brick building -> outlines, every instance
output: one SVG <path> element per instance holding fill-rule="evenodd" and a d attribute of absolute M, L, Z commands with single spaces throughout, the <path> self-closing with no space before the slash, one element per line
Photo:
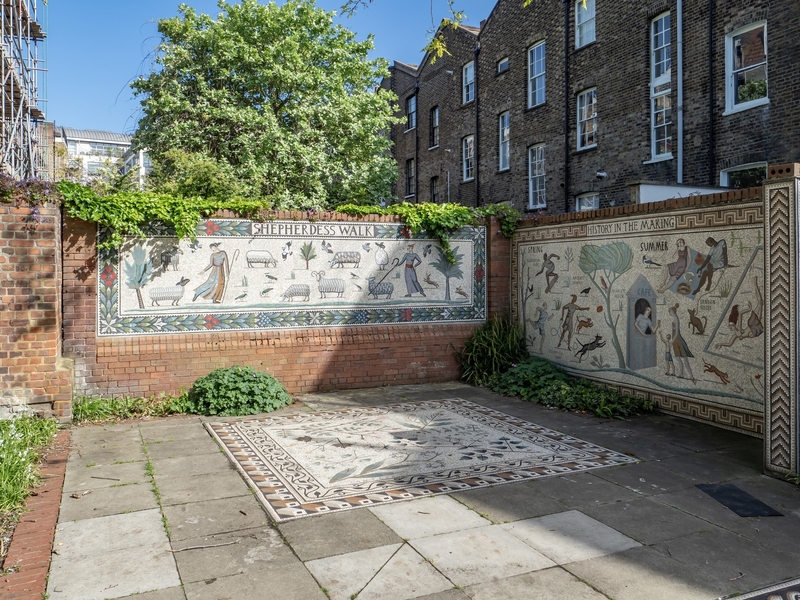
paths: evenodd
<path fill-rule="evenodd" d="M 448 201 L 471 205 L 510 201 L 519 209 L 556 213 L 642 202 L 760 184 L 768 165 L 800 161 L 800 112 L 792 98 L 800 86 L 800 73 L 791 66 L 790 57 L 800 55 L 796 26 L 800 21 L 800 4 L 792 0 L 734 0 L 691 3 L 680 0 L 585 0 L 538 0 L 523 8 L 523 0 L 499 0 L 479 30 L 466 27 L 444 30 L 449 54 L 431 64 L 428 54 L 418 67 L 395 62 L 385 86 L 395 91 L 404 121 L 392 131 L 399 171 L 397 197 L 411 201 Z"/>

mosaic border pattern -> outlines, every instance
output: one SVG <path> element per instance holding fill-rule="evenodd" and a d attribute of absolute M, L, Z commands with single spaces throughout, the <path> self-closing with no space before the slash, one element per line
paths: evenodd
<path fill-rule="evenodd" d="M 245 421 L 246 423 L 261 422 L 273 424 L 330 415 L 380 415 L 397 408 L 426 407 L 445 407 L 450 411 L 492 427 L 503 433 L 543 438 L 566 449 L 546 456 L 540 461 L 533 465 L 511 464 L 518 461 L 507 460 L 496 463 L 459 467 L 451 477 L 443 477 L 441 473 L 413 476 L 414 484 L 392 489 L 384 488 L 371 493 L 345 495 L 314 502 L 302 502 L 292 485 L 293 478 L 308 478 L 298 461 L 292 460 L 282 467 L 261 454 L 239 430 L 237 426 L 241 421 L 205 423 L 206 428 L 225 450 L 230 460 L 243 475 L 272 518 L 278 523 L 313 515 L 378 505 L 387 503 L 578 472 L 615 465 L 637 463 L 637 459 L 466 400 L 454 398 L 440 400 L 393 405 L 382 407 L 369 407 L 263 418 Z"/>
<path fill-rule="evenodd" d="M 116 250 L 98 250 L 97 271 L 97 337 L 159 334 L 204 333 L 216 331 L 230 331 L 286 329 L 394 324 L 442 323 L 449 324 L 485 321 L 487 312 L 486 277 L 487 273 L 486 250 L 486 231 L 484 227 L 465 227 L 453 232 L 449 240 L 469 240 L 473 249 L 473 272 L 465 275 L 471 276 L 472 302 L 464 305 L 409 304 L 383 307 L 319 308 L 249 311 L 212 311 L 143 315 L 125 315 L 121 313 L 120 290 L 122 271 L 120 252 Z M 210 219 L 197 224 L 197 236 L 210 237 L 253 237 L 251 221 Z M 369 226 L 375 229 L 375 240 L 388 239 L 401 239 L 434 242 L 422 234 L 414 235 L 402 224 L 375 223 L 369 222 Z M 168 236 L 175 234 L 169 229 L 154 227 L 148 233 L 154 236 Z M 98 230 L 97 243 L 105 242 L 111 234 L 107 227 Z M 362 223 L 340 222 L 346 225 L 358 225 Z"/>

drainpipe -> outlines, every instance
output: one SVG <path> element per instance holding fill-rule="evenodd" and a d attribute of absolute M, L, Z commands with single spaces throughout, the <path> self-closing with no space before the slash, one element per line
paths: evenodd
<path fill-rule="evenodd" d="M 570 128 L 570 101 L 569 65 L 568 63 L 570 43 L 569 36 L 569 4 L 567 0 L 562 0 L 564 11 L 564 213 L 569 213 L 569 187 L 570 171 L 569 167 L 570 161 L 570 144 L 569 140 Z"/>
<path fill-rule="evenodd" d="M 420 196 L 419 165 L 418 155 L 419 143 L 419 138 L 420 112 L 419 83 L 418 78 L 415 83 L 415 109 L 416 113 L 415 118 L 415 141 L 414 164 L 414 170 L 415 194 L 414 203 L 420 203 Z"/>
<path fill-rule="evenodd" d="M 682 184 L 684 180 L 683 166 L 684 140 L 684 107 L 683 84 L 683 27 L 682 23 L 683 19 L 683 0 L 677 0 L 677 93 L 678 97 L 677 150 L 678 159 L 677 168 L 677 183 Z"/>
<path fill-rule="evenodd" d="M 481 206 L 480 187 L 479 183 L 480 159 L 479 128 L 479 76 L 478 61 L 480 49 L 479 43 L 474 50 L 474 71 L 475 93 L 474 103 L 475 115 L 475 180 L 476 206 Z"/>
<path fill-rule="evenodd" d="M 708 157 L 709 179 L 709 185 L 713 186 L 717 185 L 715 170 L 715 152 L 714 148 L 715 144 L 714 107 L 715 102 L 714 85 L 714 32 L 713 33 L 714 0 L 709 0 L 709 5 L 708 9 L 709 13 L 708 48 L 709 55 L 708 60 L 709 94 L 709 146 Z"/>

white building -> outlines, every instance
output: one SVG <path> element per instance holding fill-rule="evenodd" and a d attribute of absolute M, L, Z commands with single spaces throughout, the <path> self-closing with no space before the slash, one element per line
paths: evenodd
<path fill-rule="evenodd" d="M 100 173 L 109 168 L 118 167 L 123 174 L 133 170 L 137 170 L 137 179 L 140 189 L 144 186 L 146 175 L 151 171 L 151 162 L 145 151 L 133 151 L 131 145 L 132 139 L 131 135 L 99 130 L 82 130 L 65 127 L 60 127 L 61 137 L 66 146 L 69 159 L 71 164 L 80 166 L 84 178 Z"/>

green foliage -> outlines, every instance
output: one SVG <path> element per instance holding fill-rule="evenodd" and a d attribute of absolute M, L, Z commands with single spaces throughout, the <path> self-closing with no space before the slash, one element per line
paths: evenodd
<path fill-rule="evenodd" d="M 14 419 L 0 420 L 0 512 L 9 512 L 21 509 L 31 487 L 37 483 L 36 466 L 40 460 L 42 451 L 49 445 L 57 429 L 56 423 L 51 420 L 23 416 Z"/>
<path fill-rule="evenodd" d="M 493 378 L 489 385 L 492 390 L 506 395 L 519 397 L 527 401 L 535 402 L 569 411 L 589 412 L 604 418 L 622 418 L 655 411 L 653 403 L 639 398 L 622 395 L 588 380 L 571 377 L 544 359 L 532 357 L 524 362 L 514 366 L 507 371 Z"/>
<path fill-rule="evenodd" d="M 477 328 L 471 338 L 467 340 L 465 346 L 456 356 L 461 368 L 461 379 L 472 385 L 485 385 L 495 374 L 504 372 L 514 364 L 527 359 L 529 355 L 522 337 L 522 329 L 506 317 L 495 317 Z"/>
<path fill-rule="evenodd" d="M 432 203 L 420 203 L 416 204 L 404 202 L 386 208 L 349 204 L 339 205 L 336 210 L 342 213 L 361 216 L 372 214 L 385 214 L 398 215 L 413 233 L 425 232 L 437 240 L 445 253 L 449 263 L 455 264 L 456 260 L 448 241 L 449 233 L 467 225 L 476 225 L 488 217 L 497 216 L 500 221 L 501 231 L 507 238 L 512 236 L 521 214 L 511 206 L 501 204 L 475 208 L 471 209 L 462 205 L 451 203 L 438 204 Z"/>
<path fill-rule="evenodd" d="M 147 397 L 136 397 L 106 398 L 82 396 L 73 400 L 73 423 L 80 423 L 89 422 L 93 423 L 110 422 L 126 419 L 133 419 L 162 417 L 182 412 L 180 408 L 181 397 L 176 397 L 169 395 Z"/>
<path fill-rule="evenodd" d="M 196 381 L 185 398 L 178 403 L 183 412 L 207 415 L 234 416 L 270 412 L 292 403 L 291 398 L 282 385 L 272 376 L 249 367 L 234 366 L 229 368 L 215 370 Z"/>
<path fill-rule="evenodd" d="M 795 485 L 796 485 L 800 486 L 800 474 L 799 474 L 795 472 L 792 472 L 788 473 L 784 476 L 785 480 Z"/>
<path fill-rule="evenodd" d="M 381 197 L 391 197 L 391 186 L 396 176 L 396 166 L 391 154 L 389 137 L 382 134 L 395 122 L 392 93 L 375 87 L 388 72 L 384 59 L 369 60 L 368 54 L 373 48 L 372 37 L 357 42 L 354 33 L 332 22 L 335 14 L 316 7 L 312 0 L 262 3 L 252 0 L 230 3 L 221 0 L 217 17 L 197 13 L 186 4 L 180 4 L 178 16 L 157 22 L 161 40 L 156 50 L 156 69 L 131 83 L 135 95 L 140 98 L 143 113 L 134 136 L 134 146 L 147 149 L 164 174 L 156 178 L 161 190 L 179 193 L 212 193 L 225 181 L 238 181 L 238 192 L 249 198 L 272 197 L 277 206 L 305 209 L 330 208 L 341 202 L 377 203 Z M 179 160 L 169 151 L 181 150 L 187 155 Z"/>
<path fill-rule="evenodd" d="M 149 185 L 158 192 L 181 197 L 226 198 L 245 197 L 249 190 L 247 186 L 242 185 L 231 165 L 218 161 L 202 152 L 191 153 L 178 148 L 173 148 L 162 153 L 153 163 L 153 169 L 148 178 Z"/>
<path fill-rule="evenodd" d="M 767 96 L 767 82 L 764 78 L 760 80 L 751 80 L 747 81 L 742 85 L 738 86 L 737 91 L 738 99 L 738 103 L 746 102 L 763 98 Z"/>

